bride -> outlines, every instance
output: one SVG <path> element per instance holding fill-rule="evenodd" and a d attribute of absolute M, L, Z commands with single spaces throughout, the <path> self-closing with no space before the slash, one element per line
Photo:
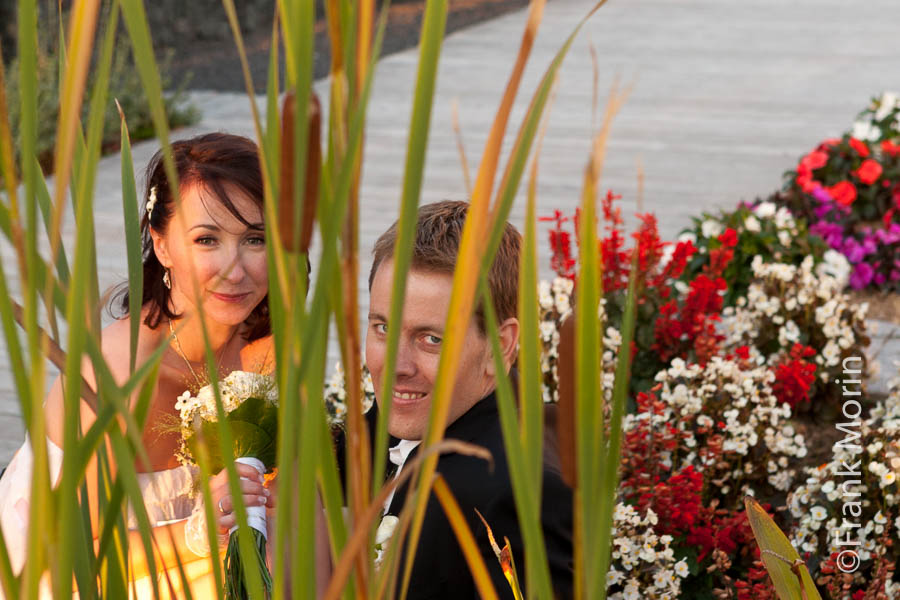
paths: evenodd
<path fill-rule="evenodd" d="M 197 470 L 179 464 L 174 456 L 180 434 L 159 426 L 176 417 L 175 400 L 186 389 L 196 390 L 211 378 L 236 370 L 258 371 L 270 367 L 271 340 L 267 301 L 268 288 L 263 203 L 263 185 L 257 146 L 246 138 L 224 134 L 209 134 L 173 143 L 172 148 L 183 200 L 176 207 L 159 152 L 148 165 L 142 222 L 144 283 L 136 364 L 146 361 L 160 344 L 167 344 L 143 435 L 148 461 L 136 464 L 145 504 L 154 530 L 161 593 L 182 596 L 175 556 L 179 557 L 188 575 L 194 598 L 216 597 L 210 560 L 221 560 L 218 552 L 209 553 L 203 505 L 194 485 Z M 21 570 L 25 559 L 31 473 L 31 442 L 27 438 L 0 481 L 0 523 L 16 573 Z M 129 377 L 130 336 L 128 319 L 117 320 L 102 331 L 102 352 L 119 385 Z M 61 383 L 57 378 L 45 402 L 51 481 L 58 481 L 62 459 L 63 399 Z M 135 589 L 139 598 L 150 597 L 148 566 L 133 515 L 129 509 L 130 545 Z M 236 520 L 224 470 L 210 480 L 219 534 L 224 536 Z M 244 505 L 274 507 L 274 497 L 253 468 L 235 464 L 241 477 Z M 197 291 L 201 297 L 206 326 L 219 373 L 207 374 L 202 330 L 196 304 Z M 92 461 L 85 478 L 93 520 L 97 512 L 97 465 Z M 81 404 L 82 429 L 86 431 L 96 417 L 86 403 Z M 127 314 L 128 304 L 127 288 L 113 301 Z M 88 365 L 83 375 L 93 387 L 93 373 Z M 91 523 L 95 536 L 99 533 L 95 523 Z"/>

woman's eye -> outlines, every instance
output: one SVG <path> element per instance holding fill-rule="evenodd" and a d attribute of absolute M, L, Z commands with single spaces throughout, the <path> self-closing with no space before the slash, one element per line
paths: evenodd
<path fill-rule="evenodd" d="M 262 236 L 254 236 L 247 239 L 248 243 L 252 245 L 261 246 L 265 245 L 265 238 Z"/>
<path fill-rule="evenodd" d="M 215 244 L 216 240 L 213 236 L 203 236 L 196 239 L 195 243 L 206 246 Z"/>

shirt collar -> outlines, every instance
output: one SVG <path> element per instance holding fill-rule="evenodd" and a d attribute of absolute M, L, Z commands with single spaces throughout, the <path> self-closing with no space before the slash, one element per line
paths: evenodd
<path fill-rule="evenodd" d="M 397 444 L 389 449 L 389 458 L 391 463 L 398 467 L 402 467 L 410 454 L 421 442 L 421 440 L 409 440 L 401 439 Z"/>

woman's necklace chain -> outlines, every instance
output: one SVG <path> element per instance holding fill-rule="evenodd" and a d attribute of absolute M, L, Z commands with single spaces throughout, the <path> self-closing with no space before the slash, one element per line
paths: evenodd
<path fill-rule="evenodd" d="M 191 374 L 194 378 L 197 384 L 201 386 L 203 385 L 203 380 L 198 376 L 184 352 L 172 321 L 173 320 L 169 319 L 169 327 L 171 335 L 173 339 L 175 351 L 183 359 Z M 216 355 L 216 362 L 217 366 L 221 361 L 221 357 Z M 224 353 L 224 349 L 227 344 L 224 344 L 219 353 Z"/>

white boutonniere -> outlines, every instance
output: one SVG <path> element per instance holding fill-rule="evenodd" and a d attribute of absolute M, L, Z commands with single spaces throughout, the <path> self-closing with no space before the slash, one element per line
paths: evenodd
<path fill-rule="evenodd" d="M 380 567 L 385 553 L 389 545 L 389 543 L 399 522 L 399 518 L 393 515 L 384 515 L 375 535 L 375 563 L 376 567 Z"/>

